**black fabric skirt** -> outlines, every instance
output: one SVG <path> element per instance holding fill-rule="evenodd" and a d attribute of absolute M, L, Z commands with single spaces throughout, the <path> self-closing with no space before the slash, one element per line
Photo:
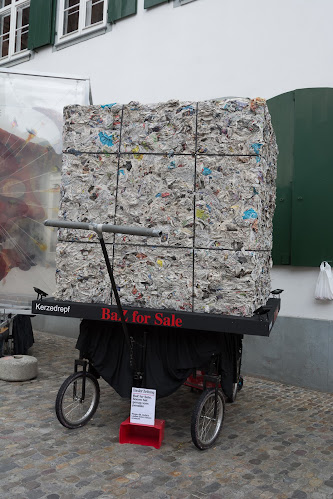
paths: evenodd
<path fill-rule="evenodd" d="M 176 328 L 165 328 L 153 326 L 142 326 L 127 324 L 128 329 L 132 344 L 135 367 L 143 373 L 142 387 L 156 389 L 158 398 L 167 396 L 177 390 L 184 382 L 194 369 L 208 369 L 213 354 L 219 354 L 219 364 L 218 368 L 221 379 L 222 388 L 227 398 L 232 396 L 233 384 L 236 378 L 237 360 L 240 356 L 242 336 L 236 334 L 201 331 L 180 330 Z M 88 320 L 82 320 L 80 328 L 80 332 L 77 342 L 76 347 L 85 358 L 89 359 L 99 375 L 123 397 L 130 397 L 133 384 L 133 372 L 130 366 L 130 354 L 121 325 Z"/>

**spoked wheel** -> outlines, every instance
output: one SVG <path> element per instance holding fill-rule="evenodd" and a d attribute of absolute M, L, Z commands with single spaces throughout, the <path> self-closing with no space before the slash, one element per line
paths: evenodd
<path fill-rule="evenodd" d="M 57 417 L 60 423 L 67 428 L 73 429 L 85 425 L 93 416 L 99 404 L 100 391 L 98 382 L 94 376 L 89 373 L 77 372 L 67 378 L 61 386 L 57 395 L 55 407 Z"/>
<path fill-rule="evenodd" d="M 192 441 L 198 449 L 203 450 L 212 446 L 216 440 L 222 427 L 225 410 L 225 404 L 223 396 L 219 389 L 217 393 L 216 410 L 215 412 L 215 390 L 213 387 L 212 389 L 208 389 L 203 392 L 197 402 L 192 415 L 191 426 L 191 431 Z"/>

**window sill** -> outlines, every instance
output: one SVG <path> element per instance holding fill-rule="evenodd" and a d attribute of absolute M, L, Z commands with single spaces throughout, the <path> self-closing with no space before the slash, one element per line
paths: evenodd
<path fill-rule="evenodd" d="M 29 61 L 32 56 L 32 51 L 28 50 L 18 54 L 16 54 L 8 58 L 1 60 L 0 58 L 0 67 L 10 67 Z"/>
<path fill-rule="evenodd" d="M 75 44 L 80 43 L 94 37 L 102 35 L 110 29 L 107 25 L 103 24 L 103 26 L 99 26 L 93 29 L 87 29 L 81 33 L 74 35 L 66 35 L 59 39 L 57 41 L 54 46 L 54 50 L 60 50 L 68 47 Z"/>

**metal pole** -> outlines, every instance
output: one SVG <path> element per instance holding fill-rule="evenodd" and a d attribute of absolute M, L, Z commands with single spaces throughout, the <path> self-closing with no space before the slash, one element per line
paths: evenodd
<path fill-rule="evenodd" d="M 115 282 L 113 272 L 108 255 L 106 247 L 105 242 L 102 236 L 99 239 L 104 257 L 108 272 L 111 282 L 113 292 L 116 300 L 117 306 L 121 320 L 122 326 L 126 341 L 130 348 L 130 340 L 128 331 L 124 316 L 123 311 L 118 293 Z"/>
<path fill-rule="evenodd" d="M 108 224 L 87 223 L 83 222 L 71 222 L 64 220 L 57 220 L 45 220 L 43 225 L 48 226 L 62 228 L 68 228 L 86 230 L 93 230 L 98 233 L 105 232 L 126 234 L 153 237 L 160 237 L 162 234 L 162 232 L 156 229 L 150 229 L 138 227 L 124 226 Z"/>

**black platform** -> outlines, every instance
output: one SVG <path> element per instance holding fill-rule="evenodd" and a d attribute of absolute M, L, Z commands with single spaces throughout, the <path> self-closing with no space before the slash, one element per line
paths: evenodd
<path fill-rule="evenodd" d="M 270 298 L 265 306 L 256 314 L 251 317 L 244 317 L 225 315 L 193 313 L 161 309 L 149 309 L 129 307 L 124 307 L 125 321 L 131 324 L 158 326 L 165 328 L 177 328 L 181 330 L 201 330 L 215 332 L 233 333 L 245 335 L 269 336 L 280 309 L 280 298 Z M 45 298 L 41 300 L 33 300 L 32 305 L 32 314 L 46 315 L 87 319 L 108 322 L 120 322 L 120 317 L 116 305 L 58 301 L 51 298 Z"/>

